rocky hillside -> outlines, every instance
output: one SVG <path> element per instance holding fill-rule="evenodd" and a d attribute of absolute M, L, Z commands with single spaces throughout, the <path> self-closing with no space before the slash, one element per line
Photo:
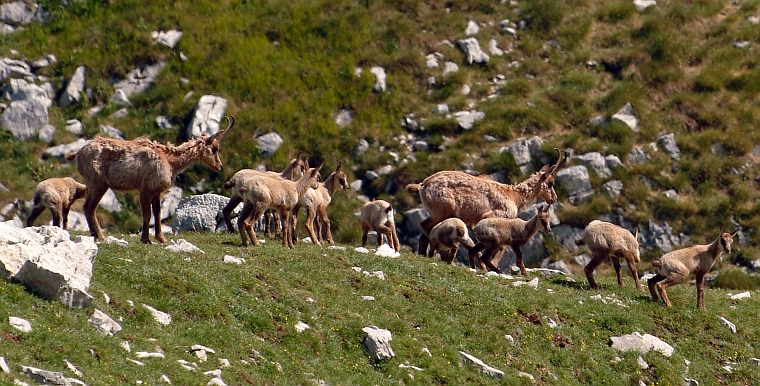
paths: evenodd
<path fill-rule="evenodd" d="M 379 197 L 393 202 L 406 244 L 414 243 L 419 200 L 401 189 L 407 183 L 418 182 L 437 170 L 462 170 L 510 183 L 521 181 L 540 166 L 556 159 L 555 147 L 573 151 L 558 188 L 562 205 L 555 207 L 555 232 L 537 246 L 532 261 L 567 259 L 578 253 L 567 244 L 591 219 L 604 218 L 642 232 L 647 260 L 680 245 L 711 240 L 721 225 L 742 227 L 733 263 L 752 267 L 758 242 L 754 229 L 760 218 L 755 200 L 757 168 L 756 93 L 760 83 L 754 53 L 760 32 L 758 2 L 709 0 L 692 3 L 661 1 L 480 1 L 467 2 L 359 1 L 250 3 L 205 1 L 167 5 L 131 1 L 107 2 L 3 1 L 0 5 L 4 47 L 0 55 L 0 82 L 3 88 L 1 151 L 12 156 L 0 160 L 2 216 L 25 215 L 36 182 L 52 176 L 80 176 L 60 155 L 77 149 L 96 134 L 128 138 L 148 135 L 155 140 L 178 143 L 198 134 L 215 132 L 223 115 L 232 113 L 238 122 L 221 152 L 225 167 L 217 174 L 198 164 L 180 175 L 164 216 L 169 225 L 172 203 L 195 193 L 227 194 L 220 185 L 240 168 L 281 169 L 285 164 L 287 149 L 305 151 L 313 165 L 324 160 L 329 168 L 344 160 L 354 192 L 340 193 L 331 208 L 336 238 L 345 242 L 359 240 L 355 214 L 363 199 Z M 114 230 L 137 231 L 140 211 L 134 193 L 110 195 L 100 222 Z"/>

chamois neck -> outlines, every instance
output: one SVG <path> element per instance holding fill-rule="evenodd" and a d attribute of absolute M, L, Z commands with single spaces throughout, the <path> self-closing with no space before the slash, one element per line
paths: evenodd
<path fill-rule="evenodd" d="M 306 191 L 311 186 L 313 179 L 314 178 L 310 178 L 310 174 L 308 171 L 296 182 L 295 189 L 298 194 L 299 197 L 303 196 Z"/>
<path fill-rule="evenodd" d="M 717 259 L 724 251 L 722 246 L 721 243 L 721 238 L 720 236 L 715 240 L 708 246 L 708 250 L 713 258 L 713 260 Z"/>
<path fill-rule="evenodd" d="M 524 181 L 518 184 L 511 186 L 512 189 L 515 193 L 514 201 L 518 209 L 518 212 L 522 210 L 538 195 L 539 190 L 539 176 L 537 172 Z"/>
<path fill-rule="evenodd" d="M 297 164 L 297 162 L 290 162 L 286 168 L 282 171 L 280 175 L 284 178 L 288 179 L 293 180 L 295 168 Z"/>
<path fill-rule="evenodd" d="M 202 158 L 201 150 L 198 138 L 184 143 L 179 146 L 175 146 L 170 144 L 163 145 L 158 143 L 152 143 L 153 147 L 159 152 L 162 153 L 172 169 L 172 175 L 175 176 L 183 171 L 197 161 Z"/>
<path fill-rule="evenodd" d="M 539 217 L 538 213 L 525 223 L 525 227 L 521 233 L 522 239 L 529 239 L 538 231 Z"/>
<path fill-rule="evenodd" d="M 328 193 L 331 197 L 335 192 L 337 189 L 336 184 L 337 186 L 337 173 L 333 171 L 328 177 L 323 184 L 323 185 L 328 192 Z"/>

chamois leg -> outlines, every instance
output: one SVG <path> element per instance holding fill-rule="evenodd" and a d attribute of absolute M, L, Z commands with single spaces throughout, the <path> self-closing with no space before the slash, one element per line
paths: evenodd
<path fill-rule="evenodd" d="M 683 282 L 686 276 L 685 275 L 681 275 L 677 273 L 672 273 L 663 280 L 656 284 L 658 290 L 660 295 L 667 307 L 672 307 L 672 304 L 669 299 L 666 292 L 666 288 L 673 285 Z"/>
<path fill-rule="evenodd" d="M 145 244 L 151 244 L 149 236 L 149 223 L 151 215 L 151 208 L 152 198 L 149 192 L 141 192 L 139 197 L 142 215 L 141 242 Z"/>
<path fill-rule="evenodd" d="M 289 223 L 290 223 L 290 227 L 292 232 L 292 242 L 294 243 L 298 241 L 297 223 L 298 221 L 297 217 L 300 210 L 300 204 L 296 204 L 296 205 L 291 211 L 291 215 Z M 307 225 L 307 229 L 308 231 L 308 227 Z"/>
<path fill-rule="evenodd" d="M 278 209 L 278 213 L 280 218 L 280 222 L 282 227 L 282 232 L 283 246 L 287 247 L 292 249 L 294 244 L 292 237 L 292 229 L 289 225 L 291 221 L 290 216 L 291 212 L 285 208 L 282 207 Z"/>
<path fill-rule="evenodd" d="M 161 194 L 154 196 L 151 203 L 153 212 L 154 224 L 154 230 L 156 241 L 162 243 L 166 243 L 167 241 L 166 237 L 163 234 L 161 226 L 161 216 L 160 209 Z"/>
<path fill-rule="evenodd" d="M 57 203 L 52 207 L 50 209 L 52 217 L 53 226 L 60 227 L 62 227 L 61 221 L 62 213 L 62 205 L 61 203 Z"/>
<path fill-rule="evenodd" d="M 246 202 L 241 212 L 238 217 L 237 224 L 238 228 L 241 238 L 242 246 L 247 247 L 249 244 L 249 238 L 253 244 L 257 246 L 259 245 L 258 239 L 253 231 L 252 226 L 248 223 L 249 217 L 254 219 L 255 222 L 256 217 L 254 216 L 255 212 L 255 207 L 251 204 Z"/>
<path fill-rule="evenodd" d="M 593 289 L 597 289 L 599 288 L 597 284 L 594 279 L 593 272 L 601 263 L 607 256 L 605 255 L 592 255 L 592 259 L 584 268 L 584 272 L 586 276 L 590 286 Z"/>
<path fill-rule="evenodd" d="M 67 229 L 68 219 L 69 212 L 71 207 L 65 206 L 62 208 L 62 227 L 65 231 Z"/>
<path fill-rule="evenodd" d="M 232 213 L 235 208 L 242 202 L 242 198 L 236 195 L 231 197 L 227 205 L 223 208 L 222 212 L 227 230 L 227 232 L 231 233 L 235 233 L 235 231 L 231 218 Z"/>
<path fill-rule="evenodd" d="M 394 249 L 394 243 L 392 237 L 391 227 L 383 224 L 379 224 L 376 230 L 377 234 L 377 241 L 378 247 L 384 244 L 383 235 L 387 238 L 389 246 Z"/>
<path fill-rule="evenodd" d="M 417 253 L 424 256 L 427 254 L 427 250 L 429 242 L 429 238 L 428 236 L 431 229 L 438 223 L 433 223 L 433 220 L 429 217 L 419 223 L 423 233 L 419 236 L 418 247 Z"/>
<path fill-rule="evenodd" d="M 479 256 L 477 255 L 486 248 L 486 245 L 482 243 L 477 243 L 475 246 L 468 251 L 468 256 L 470 268 L 475 269 L 476 269 L 475 264 L 475 258 Z M 482 255 L 480 259 L 482 262 Z"/>
<path fill-rule="evenodd" d="M 697 300 L 697 307 L 702 310 L 706 312 L 706 308 L 704 303 L 705 283 L 704 284 L 705 278 L 706 273 L 702 273 L 698 271 L 696 273 L 696 278 Z"/>
<path fill-rule="evenodd" d="M 104 236 L 99 225 L 97 218 L 95 215 L 95 211 L 101 199 L 109 187 L 91 186 L 87 186 L 87 195 L 84 206 L 84 211 L 90 234 L 96 239 L 104 240 Z"/>
<path fill-rule="evenodd" d="M 521 273 L 523 276 L 527 276 L 528 273 L 526 267 L 525 269 L 524 261 L 524 257 L 519 246 L 515 245 L 511 245 L 511 247 L 516 256 L 516 263 L 519 268 Z"/>
<path fill-rule="evenodd" d="M 618 257 L 611 255 L 610 257 L 611 261 L 616 273 L 617 279 L 619 286 L 624 286 L 624 284 L 622 280 L 622 271 L 620 262 Z"/>
<path fill-rule="evenodd" d="M 636 263 L 632 260 L 627 260 L 627 264 L 628 266 L 635 283 L 638 290 L 642 290 L 642 287 L 639 279 L 637 270 L 635 264 Z"/>
<path fill-rule="evenodd" d="M 491 261 L 495 254 L 501 250 L 501 246 L 494 246 L 486 249 L 486 250 L 480 258 L 481 264 L 484 264 L 487 268 L 487 269 L 500 274 L 502 273 Z"/>
<path fill-rule="evenodd" d="M 656 290 L 655 287 L 657 283 L 665 279 L 666 277 L 660 274 L 656 274 L 655 276 L 649 279 L 647 283 L 650 293 L 651 296 L 654 302 L 658 302 L 659 298 Z"/>
<path fill-rule="evenodd" d="M 39 204 L 41 205 L 34 206 L 31 213 L 30 214 L 26 221 L 26 226 L 29 227 L 33 226 L 34 222 L 45 209 L 44 205 Z"/>
<path fill-rule="evenodd" d="M 435 239 L 431 239 L 429 244 L 427 253 L 427 257 L 431 258 L 434 257 L 435 252 L 439 249 L 439 241 Z M 439 251 L 442 259 L 443 260 L 444 255 L 443 251 Z"/>
<path fill-rule="evenodd" d="M 456 243 L 452 245 L 452 246 L 449 250 L 445 259 L 446 263 L 451 264 L 456 257 L 458 253 L 459 245 Z"/>
<path fill-rule="evenodd" d="M 314 227 L 315 219 L 317 214 L 316 212 L 316 208 L 312 207 L 306 207 L 306 215 L 305 226 L 309 235 L 311 238 L 313 243 L 320 245 L 323 244 L 319 240 L 318 236 L 315 232 Z"/>
<path fill-rule="evenodd" d="M 329 219 L 327 214 L 326 207 L 318 207 L 317 221 L 321 220 L 322 227 L 318 226 L 318 228 L 316 231 L 320 241 L 323 241 L 322 235 L 324 229 L 324 232 L 326 239 L 329 244 L 334 244 L 333 236 L 331 232 L 331 223 Z"/>
<path fill-rule="evenodd" d="M 395 251 L 398 252 L 400 251 L 400 243 L 398 238 L 396 228 L 394 223 L 390 228 L 390 236 L 391 238 L 389 242 L 390 244 L 392 241 L 392 246 Z"/>
<path fill-rule="evenodd" d="M 362 229 L 362 242 L 361 246 L 364 247 L 366 246 L 368 236 L 369 228 L 366 224 L 363 224 L 361 225 Z"/>

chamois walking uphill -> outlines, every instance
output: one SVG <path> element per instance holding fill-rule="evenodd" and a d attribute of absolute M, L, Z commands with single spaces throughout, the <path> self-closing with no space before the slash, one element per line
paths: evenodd
<path fill-rule="evenodd" d="M 637 240 L 638 228 L 633 235 L 626 229 L 608 222 L 593 220 L 586 226 L 583 237 L 575 241 L 576 245 L 586 245 L 593 256 L 584 269 L 585 274 L 591 288 L 597 290 L 598 286 L 594 279 L 593 272 L 606 258 L 610 258 L 616 272 L 618 284 L 623 287 L 620 259 L 625 259 L 637 287 L 641 290 L 641 286 L 635 264 L 640 262 L 639 244 Z"/>
<path fill-rule="evenodd" d="M 248 238 L 256 246 L 260 245 L 253 228 L 253 222 L 260 218 L 267 209 L 274 209 L 281 220 L 283 245 L 292 249 L 293 245 L 290 223 L 290 212 L 309 187 L 317 187 L 319 174 L 322 164 L 312 169 L 308 169 L 298 181 L 291 181 L 275 175 L 267 175 L 253 176 L 247 179 L 237 181 L 233 188 L 239 196 L 243 198 L 244 207 L 238 218 L 238 228 L 243 246 L 248 246 Z"/>
<path fill-rule="evenodd" d="M 717 259 L 721 258 L 724 253 L 730 253 L 733 241 L 733 236 L 737 234 L 739 227 L 733 233 L 724 233 L 721 225 L 719 235 L 712 243 L 704 245 L 697 245 L 669 252 L 656 261 L 651 262 L 657 274 L 648 280 L 648 287 L 653 301 L 658 302 L 658 292 L 666 306 L 671 308 L 672 304 L 667 295 L 666 288 L 683 282 L 692 273 L 696 275 L 697 307 L 702 310 L 706 309 L 704 302 L 705 280 L 705 275 L 711 270 Z"/>
<path fill-rule="evenodd" d="M 516 256 L 516 263 L 523 276 L 527 276 L 527 270 L 524 265 L 524 258 L 520 248 L 527 243 L 536 232 L 547 233 L 551 232 L 548 204 L 537 211 L 535 215 L 527 221 L 519 218 L 506 218 L 496 217 L 483 219 L 472 228 L 478 242 L 468 253 L 470 267 L 475 269 L 475 259 L 481 251 L 484 251 L 480 258 L 481 265 L 485 265 L 490 270 L 498 273 L 502 273 L 492 262 L 493 257 L 506 246 L 510 246 Z"/>
<path fill-rule="evenodd" d="M 162 144 L 143 138 L 132 140 L 123 140 L 101 137 L 97 137 L 77 152 L 66 154 L 67 161 L 76 158 L 78 172 L 84 177 L 87 190 L 84 210 L 90 232 L 97 240 L 104 238 L 95 213 L 99 201 L 109 188 L 118 191 L 138 190 L 142 217 L 141 242 L 150 244 L 149 231 L 149 224 L 152 208 L 156 241 L 163 243 L 167 241 L 161 232 L 160 209 L 160 201 L 162 196 L 172 185 L 177 175 L 196 162 L 201 161 L 213 171 L 219 171 L 222 167 L 222 162 L 219 157 L 220 142 L 227 136 L 235 121 L 234 117 L 225 116 L 228 123 L 226 128 L 211 136 L 204 135 L 190 140 L 177 146 L 170 144 Z"/>
<path fill-rule="evenodd" d="M 383 235 L 388 241 L 388 245 L 398 252 L 400 248 L 400 243 L 397 234 L 394 217 L 394 210 L 392 206 L 389 202 L 382 200 L 374 200 L 364 204 L 361 210 L 360 217 L 362 232 L 362 248 L 366 245 L 369 230 L 374 230 L 377 234 L 377 245 L 383 245 Z"/>
<path fill-rule="evenodd" d="M 84 197 L 86 193 L 86 186 L 69 177 L 62 178 L 49 178 L 39 183 L 34 191 L 33 208 L 26 221 L 26 227 L 33 226 L 34 222 L 47 207 L 51 211 L 53 225 L 67 229 L 68 217 L 70 208 L 76 200 Z"/>
<path fill-rule="evenodd" d="M 483 219 L 492 217 L 513 218 L 535 198 L 540 197 L 550 205 L 557 200 L 554 184 L 555 175 L 566 162 L 568 154 L 563 158 L 561 152 L 555 148 L 558 154 L 557 162 L 553 165 L 546 165 L 522 182 L 515 185 L 503 184 L 489 179 L 477 177 L 458 171 L 442 171 L 429 176 L 420 184 L 408 184 L 405 188 L 408 193 L 419 193 L 422 204 L 430 216 L 419 224 L 423 232 L 419 239 L 418 254 L 425 255 L 428 245 L 428 235 L 433 226 L 448 218 L 455 217 L 461 219 L 467 226 L 472 227 Z"/>

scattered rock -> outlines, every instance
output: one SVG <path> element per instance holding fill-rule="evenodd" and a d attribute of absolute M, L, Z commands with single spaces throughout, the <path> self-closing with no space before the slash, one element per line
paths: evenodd
<path fill-rule="evenodd" d="M 200 137 L 204 133 L 209 136 L 217 133 L 220 129 L 220 124 L 223 118 L 228 102 L 224 98 L 212 95 L 205 95 L 201 97 L 196 106 L 193 118 L 186 130 L 189 137 L 192 138 Z"/>
<path fill-rule="evenodd" d="M 488 365 L 478 358 L 471 355 L 465 352 L 460 351 L 461 358 L 463 363 L 472 365 L 476 367 L 483 373 L 487 375 L 498 379 L 502 379 L 504 375 L 504 372 Z"/>
<path fill-rule="evenodd" d="M 10 325 L 20 331 L 27 333 L 32 331 L 32 327 L 29 321 L 26 320 L 21 318 L 11 316 L 8 320 Z"/>
<path fill-rule="evenodd" d="M 151 33 L 151 37 L 154 41 L 154 44 L 162 44 L 171 48 L 173 48 L 181 37 L 183 33 L 180 31 L 172 30 L 167 31 L 154 31 Z"/>
<path fill-rule="evenodd" d="M 489 56 L 482 50 L 477 39 L 472 37 L 469 38 L 460 40 L 459 39 L 458 44 L 459 48 L 463 51 L 466 56 L 466 61 L 468 64 L 479 63 L 485 63 L 490 60 Z"/>
<path fill-rule="evenodd" d="M 44 370 L 32 367 L 25 366 L 21 366 L 21 372 L 26 374 L 31 377 L 34 382 L 38 384 L 46 384 L 59 385 L 70 386 L 71 382 L 65 377 L 63 373 Z"/>
<path fill-rule="evenodd" d="M 642 335 L 635 331 L 634 333 L 618 337 L 610 337 L 610 346 L 621 351 L 629 351 L 633 350 L 645 354 L 652 350 L 660 352 L 665 356 L 669 357 L 673 354 L 674 348 L 658 338 L 649 334 Z"/>
<path fill-rule="evenodd" d="M 366 333 L 366 335 L 363 341 L 363 347 L 368 351 L 371 356 L 373 361 L 381 361 L 387 359 L 393 358 L 395 355 L 390 345 L 392 339 L 392 335 L 390 331 L 385 329 L 381 329 L 376 326 L 363 327 L 362 331 Z"/>
<path fill-rule="evenodd" d="M 61 95 L 58 101 L 59 107 L 66 108 L 74 104 L 79 102 L 83 93 L 85 84 L 85 66 L 78 66 L 68 83 L 67 87 Z"/>
<path fill-rule="evenodd" d="M 729 321 L 724 317 L 723 316 L 719 316 L 719 318 L 723 324 L 727 326 L 731 332 L 735 334 L 737 333 L 737 329 L 735 324 Z"/>
<path fill-rule="evenodd" d="M 112 336 L 121 331 L 122 327 L 116 322 L 107 315 L 101 311 L 96 308 L 88 321 L 89 325 L 95 328 L 101 333 L 105 335 Z"/>
<path fill-rule="evenodd" d="M 384 68 L 377 66 L 370 68 L 370 72 L 376 76 L 376 82 L 374 86 L 374 90 L 378 92 L 385 92 L 387 87 L 386 82 L 386 73 Z"/>
<path fill-rule="evenodd" d="M 168 325 L 172 322 L 172 318 L 170 314 L 159 311 L 152 307 L 145 304 L 141 305 L 148 310 L 157 322 L 163 325 Z"/>
<path fill-rule="evenodd" d="M 631 103 L 628 103 L 625 105 L 612 116 L 612 120 L 617 120 L 625 124 L 632 130 L 635 132 L 638 132 L 638 121 L 635 116 L 634 109 Z"/>
<path fill-rule="evenodd" d="M 273 156 L 282 144 L 284 140 L 279 134 L 272 132 L 256 138 L 257 148 L 263 152 L 264 156 L 268 158 Z"/>
<path fill-rule="evenodd" d="M 184 239 L 180 239 L 178 240 L 170 240 L 168 244 L 165 249 L 174 252 L 194 253 L 199 252 L 202 254 L 206 253 L 203 251 Z"/>

